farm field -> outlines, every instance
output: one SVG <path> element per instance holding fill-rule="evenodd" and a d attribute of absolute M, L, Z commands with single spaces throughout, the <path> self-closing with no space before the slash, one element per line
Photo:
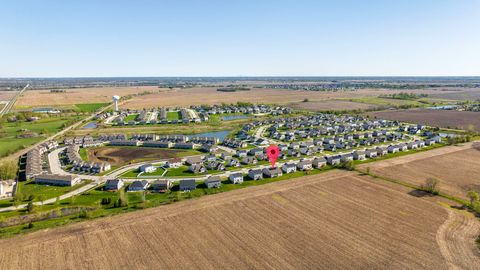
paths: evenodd
<path fill-rule="evenodd" d="M 368 109 L 373 109 L 377 107 L 375 105 L 363 103 L 347 101 L 348 100 L 328 100 L 324 101 L 318 101 L 300 102 L 289 104 L 291 108 L 299 110 L 318 111 L 335 111 L 350 110 L 359 109 L 363 110 Z"/>
<path fill-rule="evenodd" d="M 146 92 L 153 92 L 161 90 L 157 87 L 153 86 L 145 86 L 143 87 L 110 87 L 88 88 L 80 88 L 66 89 L 66 93 L 52 93 L 48 90 L 29 90 L 25 91 L 15 104 L 15 108 L 22 108 L 43 106 L 50 105 L 48 106 L 69 105 L 92 103 L 100 103 L 111 102 L 112 96 L 115 95 L 124 96 L 143 93 Z"/>
<path fill-rule="evenodd" d="M 125 147 L 101 147 L 97 148 L 88 148 L 88 160 L 92 162 L 107 162 L 114 166 L 120 166 L 132 162 L 137 162 L 151 160 L 167 159 L 170 158 L 186 156 L 200 154 L 200 152 L 193 150 L 168 149 L 152 148 Z"/>
<path fill-rule="evenodd" d="M 241 102 L 264 103 L 271 103 L 283 105 L 300 102 L 307 98 L 312 102 L 331 99 L 352 98 L 352 96 L 359 97 L 377 97 L 378 95 L 398 93 L 403 91 L 397 90 L 365 89 L 354 91 L 343 91 L 331 92 L 313 91 L 295 90 L 273 89 L 253 88 L 249 91 L 229 92 L 219 92 L 213 87 L 197 87 L 185 89 L 175 89 L 171 91 L 164 91 L 159 93 L 148 95 L 134 97 L 126 102 L 123 107 L 131 109 L 139 109 L 163 106 L 169 107 L 178 106 L 183 106 L 187 107 L 191 105 L 231 103 Z M 412 90 L 412 92 L 419 93 L 434 93 L 436 90 Z"/>
<path fill-rule="evenodd" d="M 432 94 L 431 97 L 436 98 L 448 99 L 455 100 L 469 100 L 471 101 L 480 99 L 480 89 L 476 88 L 471 89 L 465 88 L 461 88 L 457 89 L 443 90 Z M 451 91 L 454 90 L 456 91 Z"/>
<path fill-rule="evenodd" d="M 0 91 L 0 101 L 9 101 L 17 92 L 18 91 Z"/>
<path fill-rule="evenodd" d="M 374 116 L 378 118 L 393 120 L 397 120 L 412 123 L 416 123 L 446 128 L 455 128 L 480 131 L 480 113 L 476 112 L 463 111 L 443 110 L 417 109 L 410 109 L 408 110 L 393 110 L 373 112 L 366 113 L 370 116 Z"/>
<path fill-rule="evenodd" d="M 1 261 L 12 269 L 36 268 L 40 266 L 47 269 L 73 268 L 92 269 L 135 268 L 174 268 L 181 264 L 183 269 L 248 268 L 372 269 L 445 269 L 453 267 L 472 269 L 480 263 L 473 250 L 474 238 L 479 228 L 478 222 L 470 216 L 447 206 L 444 202 L 438 203 L 439 198 L 418 198 L 407 194 L 408 189 L 351 172 L 333 171 L 331 172 L 227 192 L 126 214 L 37 232 L 14 238 L 0 240 Z"/>
<path fill-rule="evenodd" d="M 104 107 L 111 103 L 88 103 L 84 104 L 76 104 L 74 105 L 79 111 L 84 112 L 88 112 L 92 113 L 103 107 Z"/>
<path fill-rule="evenodd" d="M 425 180 L 430 177 L 437 178 L 440 182 L 440 191 L 458 197 L 466 199 L 466 193 L 470 190 L 475 190 L 480 193 L 480 172 L 479 168 L 480 160 L 480 142 L 473 142 L 464 144 L 460 146 L 448 146 L 428 151 L 362 165 L 359 167 L 363 169 L 369 167 L 372 174 L 410 183 L 419 186 L 425 183 Z"/>

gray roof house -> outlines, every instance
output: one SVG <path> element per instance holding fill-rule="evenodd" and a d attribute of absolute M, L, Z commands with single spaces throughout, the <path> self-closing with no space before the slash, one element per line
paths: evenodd
<path fill-rule="evenodd" d="M 229 175 L 229 179 L 231 183 L 235 184 L 239 184 L 243 183 L 243 174 L 241 173 L 233 173 Z"/>
<path fill-rule="evenodd" d="M 123 180 L 119 179 L 114 179 L 116 180 L 107 180 L 105 186 L 105 190 L 108 191 L 116 191 L 120 189 L 124 184 Z"/>
<path fill-rule="evenodd" d="M 220 176 L 211 176 L 207 178 L 204 183 L 207 187 L 208 188 L 219 188 L 221 185 L 221 180 Z"/>
<path fill-rule="evenodd" d="M 304 171 L 309 170 L 311 170 L 313 168 L 313 164 L 312 161 L 308 160 L 304 160 L 299 162 L 296 164 L 297 169 L 300 170 Z"/>
<path fill-rule="evenodd" d="M 354 151 L 353 154 L 353 159 L 356 160 L 364 160 L 366 159 L 366 155 L 365 151 L 359 150 L 358 151 Z"/>
<path fill-rule="evenodd" d="M 320 168 L 326 165 L 327 164 L 327 160 L 323 157 L 319 157 L 315 158 L 312 162 L 312 166 L 315 168 Z"/>
<path fill-rule="evenodd" d="M 272 178 L 282 176 L 283 174 L 281 169 L 277 167 L 273 168 L 264 168 L 262 171 L 265 177 Z"/>
<path fill-rule="evenodd" d="M 188 191 L 195 190 L 196 188 L 196 183 L 194 179 L 184 179 L 179 181 L 179 189 L 182 191 Z"/>
<path fill-rule="evenodd" d="M 292 163 L 284 163 L 282 166 L 282 171 L 285 173 L 291 173 L 296 172 L 297 169 L 296 164 Z"/>
<path fill-rule="evenodd" d="M 135 181 L 131 184 L 128 187 L 127 191 L 132 192 L 139 191 L 143 191 L 147 189 L 149 185 L 149 182 L 146 180 L 143 180 L 139 181 Z"/>
<path fill-rule="evenodd" d="M 248 175 L 250 179 L 254 180 L 258 180 L 263 179 L 263 174 L 261 169 L 251 169 L 250 171 L 249 169 Z"/>
<path fill-rule="evenodd" d="M 161 193 L 165 192 L 171 188 L 172 186 L 173 185 L 171 180 L 161 179 L 163 180 L 157 180 L 152 183 L 152 187 L 154 192 L 159 192 Z"/>

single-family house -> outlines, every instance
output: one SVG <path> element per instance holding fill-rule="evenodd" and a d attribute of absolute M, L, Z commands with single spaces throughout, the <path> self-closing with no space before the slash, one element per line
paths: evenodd
<path fill-rule="evenodd" d="M 308 160 L 304 160 L 299 162 L 296 164 L 297 169 L 300 170 L 304 171 L 309 170 L 311 170 L 313 168 L 313 164 L 312 161 Z"/>
<path fill-rule="evenodd" d="M 221 180 L 220 176 L 210 176 L 204 182 L 207 188 L 219 188 L 221 185 Z"/>
<path fill-rule="evenodd" d="M 124 183 L 123 180 L 119 179 L 110 179 L 112 180 L 107 180 L 104 189 L 107 191 L 116 191 L 123 187 Z"/>
<path fill-rule="evenodd" d="M 229 175 L 229 179 L 231 183 L 235 184 L 239 184 L 243 183 L 243 178 L 244 178 L 242 173 L 233 173 Z"/>
<path fill-rule="evenodd" d="M 146 180 L 139 180 L 134 182 L 128 186 L 127 191 L 130 192 L 143 191 L 147 189 L 149 185 L 149 182 Z"/>
<path fill-rule="evenodd" d="M 163 179 L 161 180 L 157 180 L 152 183 L 152 188 L 154 192 L 164 193 L 165 192 L 171 189 L 171 188 L 173 184 L 171 180 Z"/>
<path fill-rule="evenodd" d="M 194 179 L 184 179 L 179 181 L 179 189 L 182 191 L 188 191 L 195 190 L 196 188 L 196 183 Z"/>
<path fill-rule="evenodd" d="M 250 179 L 254 180 L 258 180 L 263 179 L 263 174 L 261 169 L 251 169 L 250 171 L 249 169 L 248 175 Z"/>

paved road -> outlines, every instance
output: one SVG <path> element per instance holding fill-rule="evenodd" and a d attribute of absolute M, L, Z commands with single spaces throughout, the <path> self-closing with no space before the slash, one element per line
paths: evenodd
<path fill-rule="evenodd" d="M 0 117 L 2 117 L 4 115 L 9 113 L 9 112 L 13 107 L 13 106 L 16 102 L 18 98 L 29 86 L 29 84 L 27 84 L 22 90 L 18 91 L 18 92 L 3 108 L 0 112 Z"/>

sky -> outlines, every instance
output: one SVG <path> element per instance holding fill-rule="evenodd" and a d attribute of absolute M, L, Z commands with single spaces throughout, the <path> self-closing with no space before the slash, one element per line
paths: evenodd
<path fill-rule="evenodd" d="M 201 0 L 153 1 L 91 0 L 73 1 L 1 0 L 0 5 L 0 77 L 91 77 L 154 76 L 480 76 L 480 0 L 398 0 L 358 1 L 350 0 L 322 1 L 248 0 L 226 1 Z"/>

